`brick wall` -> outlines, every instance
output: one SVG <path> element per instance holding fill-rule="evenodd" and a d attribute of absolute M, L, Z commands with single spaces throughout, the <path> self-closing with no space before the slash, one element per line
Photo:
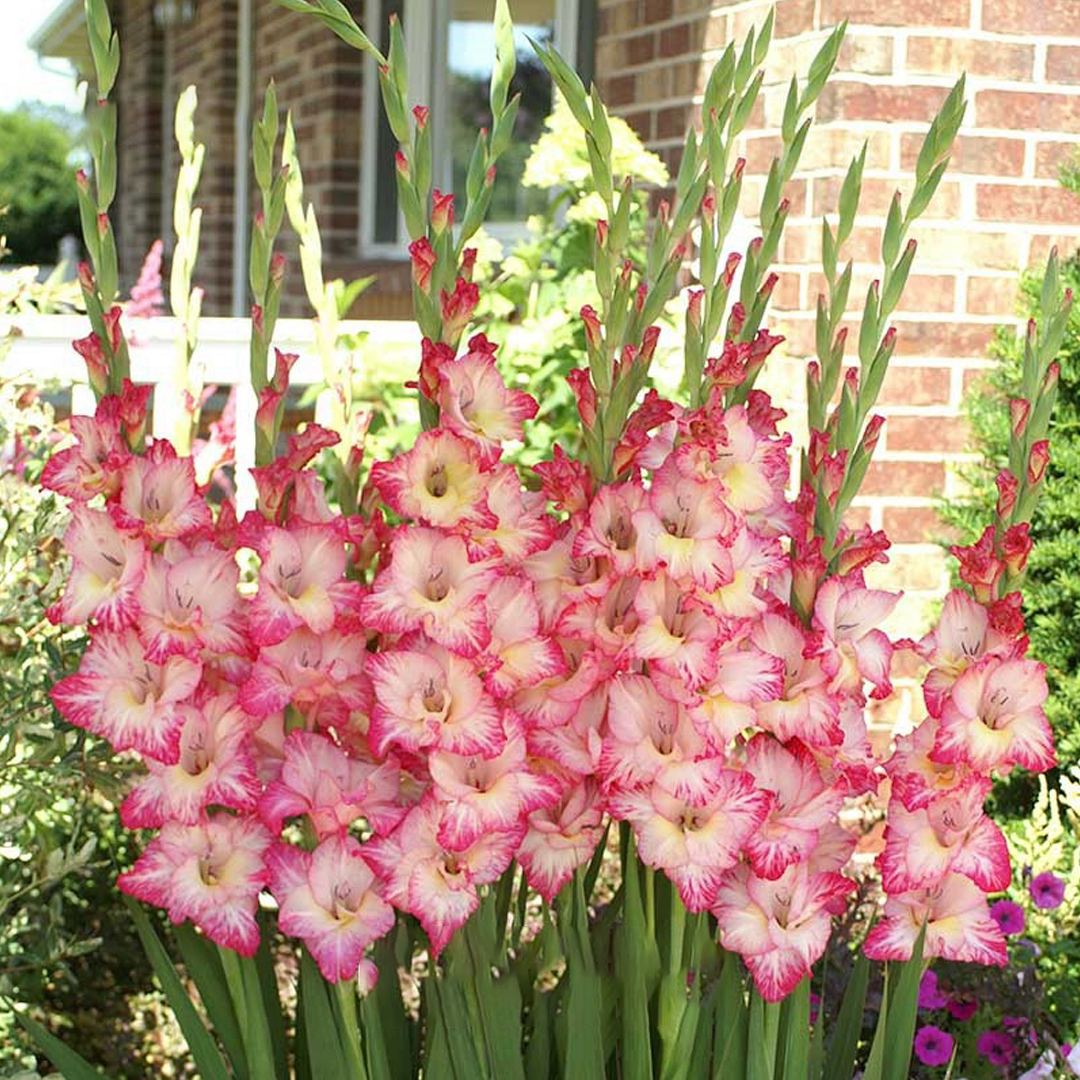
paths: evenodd
<path fill-rule="evenodd" d="M 129 0 L 116 13 L 116 22 L 123 44 L 123 60 L 114 94 L 118 104 L 118 187 L 113 222 L 117 237 L 119 263 L 123 273 L 122 287 L 126 290 L 133 283 L 149 248 L 161 231 L 162 86 L 163 60 L 162 35 L 152 19 L 152 0 Z"/>
<path fill-rule="evenodd" d="M 184 88 L 193 83 L 197 86 L 196 138 L 206 146 L 204 164 L 196 201 L 203 210 L 199 255 L 194 281 L 205 289 L 204 313 L 212 316 L 231 313 L 232 275 L 232 242 L 234 211 L 234 129 L 237 86 L 237 6 L 234 0 L 201 0 L 195 7 L 195 17 L 191 24 L 171 30 L 171 77 L 166 89 L 171 109 Z M 171 179 L 178 167 L 178 152 L 170 129 L 168 153 L 163 162 Z M 171 213 L 165 227 L 171 231 Z"/>

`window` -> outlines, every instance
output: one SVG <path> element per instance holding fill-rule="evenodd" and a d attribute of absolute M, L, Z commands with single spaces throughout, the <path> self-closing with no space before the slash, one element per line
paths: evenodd
<path fill-rule="evenodd" d="M 429 105 L 433 130 L 433 186 L 455 193 L 458 216 L 463 212 L 465 177 L 478 128 L 491 125 L 488 96 L 494 50 L 492 24 L 495 0 L 368 0 L 367 26 L 380 28 L 379 48 L 386 52 L 389 14 L 398 13 L 406 35 L 411 103 Z M 578 34 L 578 0 L 518 0 L 512 5 L 518 63 L 510 94 L 520 92 L 521 100 L 512 143 L 501 157 L 486 229 L 504 240 L 520 234 L 527 217 L 544 205 L 544 193 L 520 185 L 525 162 L 552 106 L 552 83 L 527 40 L 553 42 L 573 65 Z M 362 249 L 366 255 L 401 256 L 407 235 L 398 212 L 393 156 L 397 146 L 383 113 L 374 61 L 365 60 L 363 155 L 361 194 Z"/>

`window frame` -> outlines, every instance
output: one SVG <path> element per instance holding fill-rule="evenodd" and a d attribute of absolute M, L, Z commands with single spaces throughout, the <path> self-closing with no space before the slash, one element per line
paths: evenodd
<path fill-rule="evenodd" d="M 423 103 L 432 109 L 433 139 L 433 186 L 445 189 L 449 182 L 450 163 L 445 142 L 448 126 L 439 115 L 447 100 L 448 64 L 435 62 L 446 54 L 450 16 L 450 0 L 402 0 L 402 20 L 406 33 L 406 54 L 409 73 L 409 107 Z M 399 209 L 396 242 L 375 241 L 375 223 L 378 201 L 379 164 L 378 157 L 378 126 L 382 108 L 376 61 L 365 53 L 362 86 L 359 236 L 360 256 L 371 259 L 400 260 L 408 259 L 408 235 L 402 214 Z M 555 0 L 554 43 L 571 67 L 578 68 L 582 10 L 592 0 Z M 525 236 L 526 222 L 489 223 L 484 230 L 504 244 Z M 383 25 L 384 0 L 365 0 L 365 26 L 370 27 L 373 39 L 378 40 L 375 29 Z"/>

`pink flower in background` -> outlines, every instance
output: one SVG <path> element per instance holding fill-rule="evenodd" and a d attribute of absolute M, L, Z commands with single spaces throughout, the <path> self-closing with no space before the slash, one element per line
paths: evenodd
<path fill-rule="evenodd" d="M 923 973 L 920 982 L 918 1000 L 918 1007 L 932 1010 L 944 1008 L 949 1002 L 949 998 L 941 991 L 939 987 L 937 974 L 933 970 L 928 970 Z"/>
<path fill-rule="evenodd" d="M 1055 874 L 1047 871 L 1038 874 L 1033 877 L 1029 885 L 1029 892 L 1036 906 L 1045 910 L 1052 910 L 1057 908 L 1063 903 L 1065 894 L 1065 882 Z"/>
<path fill-rule="evenodd" d="M 988 1060 L 991 1064 L 1003 1067 L 1008 1066 L 1012 1062 L 1016 1052 L 1015 1040 L 1008 1033 L 998 1030 L 988 1030 L 980 1033 L 976 1041 L 976 1047 L 979 1054 Z"/>
<path fill-rule="evenodd" d="M 1023 932 L 1025 925 L 1025 918 L 1023 909 L 1019 905 L 1007 900 L 1000 900 L 991 905 L 990 912 L 991 916 L 1006 936 L 1014 936 Z"/>
<path fill-rule="evenodd" d="M 933 1025 L 925 1025 L 920 1027 L 916 1033 L 914 1043 L 915 1054 L 922 1063 L 929 1066 L 938 1066 L 947 1064 L 951 1059 L 954 1047 L 954 1040 L 952 1036 Z"/>

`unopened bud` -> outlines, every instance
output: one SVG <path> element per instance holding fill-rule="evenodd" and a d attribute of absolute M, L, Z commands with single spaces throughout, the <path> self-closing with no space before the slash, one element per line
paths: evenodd
<path fill-rule="evenodd" d="M 1043 478 L 1050 460 L 1049 440 L 1039 440 L 1032 445 L 1028 463 L 1028 484 L 1033 485 L 1040 483 Z"/>
<path fill-rule="evenodd" d="M 700 330 L 702 323 L 702 306 L 705 293 L 703 289 L 691 289 L 688 294 L 688 299 L 687 316 L 690 323 L 694 328 Z"/>
<path fill-rule="evenodd" d="M 437 187 L 432 193 L 431 229 L 435 236 L 441 236 L 445 230 L 453 226 L 454 218 L 454 197 L 452 193 L 443 193 Z"/>
<path fill-rule="evenodd" d="M 1026 399 L 1014 398 L 1009 401 L 1010 422 L 1013 438 L 1021 439 L 1026 429 L 1031 409 L 1030 403 Z"/>
<path fill-rule="evenodd" d="M 609 231 L 609 227 L 608 222 L 604 219 L 599 219 L 596 224 L 596 242 L 598 247 L 602 249 L 606 247 Z"/>
<path fill-rule="evenodd" d="M 410 168 L 407 156 L 399 149 L 395 154 L 395 167 L 397 175 L 407 182 L 410 178 Z"/>
<path fill-rule="evenodd" d="M 588 343 L 591 348 L 598 348 L 601 343 L 601 322 L 594 308 L 590 305 L 584 305 L 579 312 L 585 324 L 586 335 Z"/>
<path fill-rule="evenodd" d="M 421 105 L 415 105 L 412 111 L 418 129 L 423 132 L 426 128 L 430 112 L 428 107 Z"/>
<path fill-rule="evenodd" d="M 884 417 L 880 415 L 874 415 L 869 420 L 864 430 L 861 442 L 861 450 L 868 456 L 872 455 L 879 441 L 881 430 L 885 421 Z"/>
<path fill-rule="evenodd" d="M 275 252 L 271 257 L 269 273 L 271 282 L 276 286 L 280 286 L 284 277 L 286 265 L 286 256 L 280 252 Z"/>

